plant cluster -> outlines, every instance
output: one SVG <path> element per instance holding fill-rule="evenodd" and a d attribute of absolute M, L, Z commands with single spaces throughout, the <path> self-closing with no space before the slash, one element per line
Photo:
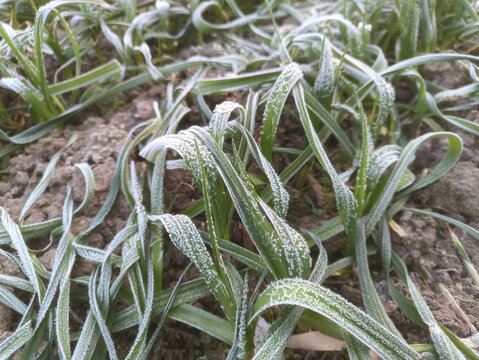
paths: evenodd
<path fill-rule="evenodd" d="M 113 1 L 91 0 L 18 1 L 0 0 L 0 86 L 18 95 L 21 107 L 3 108 L 0 138 L 9 145 L 0 152 L 5 157 L 22 145 L 37 140 L 85 108 L 152 81 L 168 83 L 170 75 L 194 68 L 196 72 L 179 84 L 169 81 L 167 96 L 155 109 L 157 116 L 132 128 L 121 150 L 108 198 L 85 232 L 75 235 L 71 231 L 72 220 L 94 196 L 94 175 L 88 163 L 77 164 L 85 180 L 85 198 L 76 208 L 68 188 L 61 217 L 34 224 L 23 224 L 25 216 L 46 189 L 64 147 L 51 160 L 42 179 L 27 200 L 17 222 L 12 220 L 6 209 L 1 208 L 0 253 L 23 271 L 25 278 L 0 274 L 0 302 L 22 315 L 16 331 L 0 345 L 0 360 L 16 355 L 20 359 L 119 359 L 114 333 L 134 326 L 138 330 L 125 359 L 147 359 L 167 317 L 189 325 L 231 346 L 226 359 L 280 359 L 287 342 L 299 322 L 345 343 L 350 359 L 371 359 L 369 349 L 384 359 L 478 359 L 473 339 L 460 339 L 439 323 L 434 317 L 400 257 L 392 248 L 389 224 L 393 216 L 404 209 L 446 221 L 479 240 L 479 231 L 451 218 L 425 210 L 405 208 L 410 194 L 438 180 L 454 166 L 462 152 L 462 140 L 456 133 L 442 130 L 445 124 L 479 135 L 479 125 L 455 115 L 454 109 L 441 108 L 440 103 L 456 95 L 470 100 L 462 109 L 472 108 L 478 99 L 477 57 L 461 53 L 436 53 L 438 48 L 474 43 L 478 19 L 476 3 L 467 0 L 347 1 L 266 1 L 260 4 L 250 1 Z M 286 221 L 290 196 L 285 185 L 313 164 L 319 164 L 327 175 L 335 197 L 337 216 L 310 232 Z M 408 344 L 386 313 L 373 282 L 367 257 L 372 252 L 379 252 L 390 295 L 410 321 L 429 332 L 431 344 Z M 203 197 L 180 214 L 170 214 L 162 193 L 170 169 L 187 169 Z M 456 60 L 469 69 L 473 83 L 457 89 L 445 89 L 424 79 L 418 68 L 424 64 Z M 126 225 L 103 250 L 89 245 L 90 236 L 106 217 L 121 191 L 132 210 Z M 197 280 L 181 281 L 189 266 L 172 289 L 163 286 L 165 234 L 202 274 Z M 360 309 L 321 284 L 334 273 L 348 273 L 356 265 L 365 310 Z M 421 144 L 436 138 L 445 138 L 449 145 L 442 160 L 427 173 L 417 177 L 410 167 Z M 286 114 L 300 124 L 306 144 L 302 150 L 274 146 Z M 219 43 L 225 55 L 214 57 L 193 56 L 183 61 L 173 61 L 175 48 L 204 43 Z M 52 271 L 48 271 L 28 244 L 48 234 L 57 247 Z M 344 258 L 330 263 L 322 242 L 340 233 L 345 235 Z M 263 310 L 284 305 L 259 342 L 253 340 Z M 231 241 L 232 221 L 240 221 L 256 248 L 255 252 Z M 324 145 L 335 141 L 346 159 L 347 171 L 338 172 Z M 72 266 L 79 257 L 96 264 L 89 277 L 72 278 Z M 408 104 L 396 100 L 394 81 L 407 80 L 413 90 Z M 223 314 L 211 313 L 190 303 L 213 294 Z M 17 111 L 27 112 L 35 124 L 13 136 Z M 71 306 L 71 298 L 88 299 L 89 313 L 83 320 Z M 193 111 L 191 103 L 207 125 L 178 129 Z M 278 153 L 286 153 L 294 160 L 279 173 L 272 163 Z M 476 283 L 478 274 L 457 237 L 456 247 Z M 412 139 L 405 122 L 422 123 L 430 130 Z M 211 99 L 235 91 L 237 101 L 223 101 L 211 109 Z M 133 160 L 138 153 L 147 165 L 140 175 Z M 114 53 L 107 59 L 100 42 L 110 43 Z M 205 219 L 206 231 L 195 227 L 194 218 Z M 71 321 L 82 324 L 82 331 L 70 332 Z M 224 75 L 216 78 L 206 77 L 210 69 Z M 22 301 L 17 292 L 29 293 L 29 302 Z M 249 173 L 252 162 L 261 173 Z M 131 304 L 118 311 L 118 303 Z M 260 139 L 254 137 L 260 127 Z"/>

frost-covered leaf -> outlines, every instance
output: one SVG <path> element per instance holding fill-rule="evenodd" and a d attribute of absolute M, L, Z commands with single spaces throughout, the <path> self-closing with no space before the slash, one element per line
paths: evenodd
<path fill-rule="evenodd" d="M 154 220 L 158 220 L 162 223 L 176 247 L 194 263 L 202 274 L 206 283 L 210 289 L 217 298 L 223 308 L 230 319 L 235 319 L 235 304 L 230 297 L 227 289 L 216 269 L 214 264 L 198 231 L 190 219 L 183 215 L 175 215 L 166 214 L 155 216 L 150 219 Z"/>
<path fill-rule="evenodd" d="M 34 203 L 40 197 L 47 187 L 53 174 L 55 166 L 63 153 L 77 138 L 79 136 L 72 136 L 64 147 L 62 148 L 52 157 L 45 170 L 40 181 L 36 187 L 31 193 L 25 203 L 19 216 L 20 222 L 22 222 L 27 212 Z"/>
<path fill-rule="evenodd" d="M 248 294 L 248 279 L 245 275 L 243 286 L 240 302 L 237 307 L 235 321 L 235 331 L 234 340 L 231 348 L 226 360 L 240 360 L 244 359 L 246 352 L 246 343 L 247 339 L 246 334 L 246 330 L 248 311 L 247 292 Z"/>
<path fill-rule="evenodd" d="M 238 110 L 240 112 L 240 116 L 243 117 L 245 116 L 245 111 L 243 107 L 239 104 L 231 101 L 225 101 L 215 107 L 212 118 L 211 117 L 209 128 L 212 137 L 213 137 L 220 147 L 222 146 L 224 134 L 228 120 L 234 110 Z"/>
<path fill-rule="evenodd" d="M 10 238 L 11 244 L 17 251 L 23 273 L 24 273 L 32 284 L 39 299 L 42 299 L 43 293 L 43 285 L 40 281 L 35 270 L 35 267 L 32 261 L 31 256 L 17 224 L 14 223 L 4 208 L 0 207 L 1 217 L 1 222 L 6 232 Z"/>
<path fill-rule="evenodd" d="M 191 131 L 181 131 L 177 134 L 173 135 L 165 135 L 149 143 L 141 152 L 141 156 L 149 160 L 153 159 L 165 149 L 170 148 L 178 152 L 185 161 L 185 163 L 195 182 L 200 186 L 202 186 L 202 178 L 201 165 L 195 143 L 195 137 Z M 212 186 L 216 180 L 217 174 L 213 158 L 211 157 L 210 152 L 206 147 L 199 142 L 199 152 L 202 156 L 202 160 L 207 176 L 208 181 L 207 182 L 208 186 Z M 212 194 L 214 194 L 214 189 L 210 189 Z"/>
<path fill-rule="evenodd" d="M 33 334 L 33 330 L 29 321 L 15 331 L 12 335 L 3 341 L 0 345 L 0 359 L 8 359 L 23 345 L 29 340 L 30 340 Z"/>
<path fill-rule="evenodd" d="M 394 360 L 419 359 L 419 355 L 401 339 L 399 338 L 373 319 L 338 295 L 323 287 L 306 280 L 296 279 L 284 279 L 272 283 L 259 297 L 255 303 L 251 319 L 253 319 L 266 309 L 272 306 L 285 305 L 297 305 L 315 311 L 336 323 L 384 358 Z"/>
<path fill-rule="evenodd" d="M 425 186 L 437 180 L 450 170 L 459 159 L 462 149 L 462 140 L 456 134 L 448 132 L 434 132 L 425 134 L 413 140 L 406 145 L 390 174 L 384 187 L 368 216 L 366 224 L 366 233 L 369 233 L 379 221 L 384 212 L 389 205 L 408 167 L 415 158 L 415 154 L 419 147 L 424 141 L 437 137 L 445 137 L 449 142 L 449 147 L 447 153 L 438 165 L 432 170 L 403 192 L 403 194 L 408 194 Z"/>
<path fill-rule="evenodd" d="M 424 299 L 415 285 L 412 281 L 407 272 L 406 266 L 402 260 L 394 253 L 392 255 L 395 270 L 403 281 L 407 286 L 411 297 L 422 320 L 429 328 L 430 335 L 440 359 L 442 360 L 451 359 L 466 360 L 464 355 L 444 332 L 439 325 Z"/>
<path fill-rule="evenodd" d="M 365 115 L 361 104 L 359 104 L 360 108 L 360 118 L 362 131 L 361 134 L 361 150 L 359 166 L 354 194 L 356 199 L 358 203 L 358 216 L 361 216 L 363 209 L 365 205 L 368 182 L 368 176 L 371 160 L 371 154 L 373 151 L 373 144 L 367 120 Z"/>
<path fill-rule="evenodd" d="M 279 216 L 263 202 L 261 202 L 261 206 L 272 224 L 282 245 L 282 250 L 284 253 L 285 259 L 288 265 L 288 270 L 291 276 L 304 276 L 311 266 L 311 259 L 309 253 L 309 249 L 305 240 L 299 233 L 286 223 L 286 221 Z"/>
<path fill-rule="evenodd" d="M 279 120 L 283 107 L 288 95 L 295 84 L 303 76 L 298 64 L 292 63 L 285 67 L 269 92 L 263 118 L 263 124 L 261 146 L 261 150 L 268 161 L 271 161 L 273 146 Z"/>
<path fill-rule="evenodd" d="M 273 168 L 271 164 L 260 151 L 258 146 L 249 132 L 240 124 L 236 123 L 235 126 L 240 130 L 247 142 L 252 155 L 257 163 L 265 173 L 270 183 L 273 194 L 273 198 L 275 210 L 282 218 L 286 217 L 289 204 L 289 195 L 283 186 L 279 177 Z"/>
<path fill-rule="evenodd" d="M 353 231 L 354 223 L 357 216 L 357 202 L 352 192 L 343 182 L 338 175 L 320 141 L 312 124 L 305 104 L 304 93 L 302 86 L 298 85 L 293 89 L 295 99 L 301 122 L 309 142 L 315 154 L 322 166 L 327 172 L 331 179 L 333 186 L 340 215 L 344 226 L 347 232 Z"/>
<path fill-rule="evenodd" d="M 323 42 L 323 46 L 320 63 L 319 72 L 317 77 L 314 83 L 313 89 L 315 97 L 319 100 L 321 104 L 327 108 L 331 105 L 332 98 L 334 89 L 335 67 L 333 61 L 331 46 L 329 40 L 325 37 Z"/>
<path fill-rule="evenodd" d="M 396 145 L 385 145 L 374 151 L 371 155 L 371 161 L 370 168 L 368 172 L 368 182 L 371 186 L 375 186 L 379 180 L 379 178 L 383 175 L 390 165 L 397 161 L 401 153 L 401 148 Z"/>
<path fill-rule="evenodd" d="M 303 307 L 287 306 L 273 323 L 267 330 L 262 339 L 256 351 L 253 359 L 258 360 L 280 359 L 289 339 L 304 311 Z M 327 266 L 327 255 L 326 251 L 317 238 L 315 238 L 320 251 L 317 261 L 310 277 L 310 281 L 317 283 L 321 282 Z M 315 237 L 314 234 L 309 233 L 309 235 Z"/>
<path fill-rule="evenodd" d="M 167 144 L 181 151 L 186 163 L 188 158 L 193 158 L 197 164 L 196 169 L 192 166 L 193 177 L 197 177 L 200 185 L 201 165 L 197 154 L 202 154 L 203 165 L 209 165 L 214 177 L 220 175 L 232 199 L 238 214 L 256 246 L 276 278 L 281 278 L 293 273 L 299 276 L 304 270 L 304 266 L 298 267 L 292 262 L 288 262 L 284 254 L 282 242 L 301 241 L 301 236 L 294 236 L 291 240 L 289 235 L 268 222 L 263 207 L 268 205 L 261 205 L 259 198 L 250 184 L 246 183 L 236 170 L 226 155 L 221 149 L 206 129 L 192 126 L 188 131 L 183 131 L 175 136 L 165 136 L 157 139 L 144 148 L 141 155 L 150 160 L 154 159 L 159 150 Z M 309 254 L 308 257 L 303 257 L 294 262 L 306 264 L 309 262 Z M 306 246 L 300 246 L 300 253 Z M 214 189 L 210 189 L 209 193 L 214 194 Z M 194 141 L 196 137 L 198 145 Z M 285 235 L 289 237 L 281 239 Z M 199 145 L 200 151 L 196 150 Z"/>
<path fill-rule="evenodd" d="M 358 274 L 363 301 L 367 311 L 371 316 L 399 338 L 400 340 L 402 336 L 396 328 L 387 314 L 377 293 L 370 273 L 367 255 L 366 238 L 364 227 L 364 221 L 360 220 L 357 225 L 356 256 L 358 267 Z"/>

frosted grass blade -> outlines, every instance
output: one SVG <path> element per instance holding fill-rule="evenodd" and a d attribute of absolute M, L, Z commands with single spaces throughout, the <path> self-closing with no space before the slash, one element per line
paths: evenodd
<path fill-rule="evenodd" d="M 161 221 L 175 246 L 179 249 L 194 262 L 204 277 L 206 283 L 217 299 L 230 319 L 235 319 L 235 305 L 231 300 L 227 289 L 216 270 L 213 262 L 204 244 L 198 231 L 189 218 L 183 215 L 174 215 L 165 214 L 153 217 L 153 220 Z"/>
<path fill-rule="evenodd" d="M 371 316 L 385 327 L 399 339 L 402 339 L 402 336 L 396 328 L 388 316 L 380 300 L 376 290 L 370 273 L 367 255 L 366 240 L 366 236 L 363 221 L 358 221 L 358 225 L 356 246 L 356 256 L 358 267 L 358 275 L 363 301 L 367 311 Z"/>
<path fill-rule="evenodd" d="M 264 172 L 269 180 L 273 196 L 274 210 L 283 218 L 286 216 L 289 204 L 289 195 L 284 188 L 279 177 L 276 173 L 271 165 L 259 150 L 259 148 L 252 136 L 242 125 L 233 123 L 240 130 L 247 142 L 250 151 L 256 162 Z"/>
<path fill-rule="evenodd" d="M 229 322 L 211 313 L 188 304 L 183 304 L 170 310 L 168 316 L 173 319 L 184 323 L 200 330 L 228 344 L 232 344 L 234 340 L 234 329 Z"/>
<path fill-rule="evenodd" d="M 3 341 L 0 345 L 0 359 L 5 360 L 10 358 L 12 354 L 13 354 L 23 345 L 29 340 L 33 334 L 33 330 L 32 330 L 30 322 L 28 322 L 19 328 L 9 337 Z"/>
<path fill-rule="evenodd" d="M 39 183 L 30 195 L 25 203 L 19 217 L 21 223 L 29 209 L 41 195 L 45 190 L 48 185 L 53 174 L 54 169 L 58 161 L 65 150 L 70 146 L 71 146 L 78 136 L 74 136 L 69 139 L 66 145 L 55 154 L 50 161 Z"/>
<path fill-rule="evenodd" d="M 40 301 L 43 297 L 44 287 L 37 275 L 31 256 L 24 240 L 19 229 L 18 225 L 14 223 L 4 208 L 0 207 L 1 217 L 1 222 L 6 232 L 10 238 L 12 246 L 15 248 L 18 254 L 22 270 L 34 287 L 36 295 Z"/>
<path fill-rule="evenodd" d="M 315 131 L 308 114 L 306 107 L 304 96 L 304 92 L 302 86 L 296 85 L 293 91 L 301 122 L 306 133 L 309 142 L 315 154 L 322 166 L 327 172 L 331 179 L 336 197 L 337 204 L 343 224 L 347 232 L 354 232 L 354 223 L 356 218 L 357 202 L 353 194 L 345 185 L 339 177 L 334 167 L 328 157 Z"/>
<path fill-rule="evenodd" d="M 442 176 L 453 167 L 458 160 L 462 150 L 462 142 L 460 138 L 453 133 L 447 132 L 436 132 L 423 135 L 413 140 L 407 144 L 393 169 L 383 190 L 380 196 L 370 212 L 366 224 L 366 233 L 369 233 L 377 223 L 391 201 L 404 173 L 414 158 L 414 154 L 422 143 L 427 140 L 436 137 L 446 137 L 449 141 L 449 147 L 445 156 L 437 166 L 414 184 L 401 193 L 405 195 L 410 193 L 432 183 Z"/>
<path fill-rule="evenodd" d="M 302 307 L 287 306 L 280 314 L 267 331 L 260 343 L 259 349 L 257 349 L 253 358 L 255 360 L 261 360 L 280 359 L 283 351 L 287 344 L 287 342 L 301 317 L 304 311 Z M 306 231 L 306 234 L 313 237 L 320 250 L 319 256 L 314 268 L 310 276 L 310 281 L 317 283 L 321 283 L 327 266 L 327 255 L 326 251 L 314 234 L 312 234 Z"/>
<path fill-rule="evenodd" d="M 272 161 L 272 153 L 274 141 L 281 113 L 288 95 L 297 81 L 303 76 L 298 64 L 292 63 L 286 66 L 276 80 L 273 86 L 269 91 L 263 117 L 263 124 L 261 144 L 261 150 L 263 154 L 268 161 Z"/>
<path fill-rule="evenodd" d="M 419 359 L 419 355 L 411 348 L 380 324 L 336 294 L 321 286 L 305 280 L 297 279 L 283 279 L 273 283 L 259 296 L 254 305 L 252 319 L 259 315 L 262 311 L 272 306 L 289 304 L 304 307 L 314 311 L 326 317 L 339 325 L 384 358 L 391 359 Z"/>
<path fill-rule="evenodd" d="M 325 37 L 323 42 L 323 46 L 322 50 L 318 76 L 316 78 L 314 83 L 313 90 L 314 95 L 318 100 L 325 108 L 329 108 L 331 106 L 334 89 L 335 75 L 335 68 L 333 60 L 331 45 L 328 39 Z"/>

